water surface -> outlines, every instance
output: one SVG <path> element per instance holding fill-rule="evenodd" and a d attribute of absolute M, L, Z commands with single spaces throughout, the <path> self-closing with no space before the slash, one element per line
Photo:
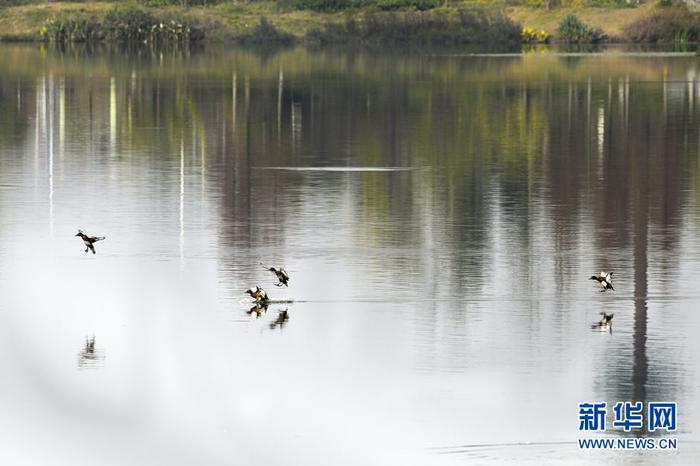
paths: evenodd
<path fill-rule="evenodd" d="M 695 57 L 682 54 L 511 55 L 385 54 L 295 49 L 275 53 L 244 50 L 121 54 L 107 50 L 48 51 L 33 45 L 0 46 L 0 366 L 4 375 L 0 390 L 0 461 L 12 465 L 304 465 L 471 464 L 696 463 L 700 455 L 700 338 L 700 238 L 700 66 Z M 580 452 L 577 446 L 579 401 L 678 401 L 680 449 L 676 452 Z M 261 284 L 278 303 L 252 311 L 243 290 Z M 588 278 L 602 269 L 615 271 L 615 292 L 601 293 Z M 89 255 L 75 234 L 77 229 L 108 237 Z M 291 277 L 289 288 L 275 288 L 269 265 L 284 265 Z M 590 331 L 602 311 L 615 313 L 612 332 Z"/>

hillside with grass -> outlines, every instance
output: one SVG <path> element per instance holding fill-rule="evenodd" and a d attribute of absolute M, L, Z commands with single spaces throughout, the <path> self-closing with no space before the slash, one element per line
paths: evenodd
<path fill-rule="evenodd" d="M 195 41 L 257 43 L 344 43 L 471 44 L 510 44 L 551 42 L 578 43 L 612 42 L 693 43 L 700 37 L 700 15 L 689 10 L 686 4 L 667 0 L 633 3 L 617 0 L 516 0 L 494 1 L 406 0 L 288 0 L 266 1 L 148 0 L 141 2 L 36 2 L 20 0 L 0 0 L 0 39 L 6 41 L 22 41 L 39 40 L 57 42 L 129 41 L 158 43 Z"/>

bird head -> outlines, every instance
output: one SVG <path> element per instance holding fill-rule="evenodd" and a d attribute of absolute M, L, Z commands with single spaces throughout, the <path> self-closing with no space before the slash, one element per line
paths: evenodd
<path fill-rule="evenodd" d="M 81 232 L 83 231 L 79 229 L 77 234 L 75 235 L 76 237 L 81 236 L 85 233 Z"/>

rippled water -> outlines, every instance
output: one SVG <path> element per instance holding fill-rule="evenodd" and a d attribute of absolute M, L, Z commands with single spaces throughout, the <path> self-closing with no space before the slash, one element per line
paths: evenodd
<path fill-rule="evenodd" d="M 482 464 L 693 463 L 700 459 L 700 338 L 700 238 L 700 65 L 692 55 L 634 54 L 495 56 L 363 53 L 296 49 L 271 54 L 244 50 L 126 54 L 109 51 L 46 51 L 34 45 L 0 46 L 0 354 L 1 382 L 0 461 L 11 465 L 290 465 Z M 578 449 L 578 402 L 678 401 L 680 450 L 673 452 L 583 452 Z M 262 285 L 276 302 L 266 308 L 253 308 L 243 291 Z M 603 269 L 615 271 L 615 291 L 603 293 L 587 278 Z M 85 254 L 76 229 L 108 238 L 95 244 L 97 254 Z M 275 287 L 270 265 L 284 265 L 291 277 L 288 289 Z M 611 333 L 590 330 L 602 311 L 615 314 Z"/>

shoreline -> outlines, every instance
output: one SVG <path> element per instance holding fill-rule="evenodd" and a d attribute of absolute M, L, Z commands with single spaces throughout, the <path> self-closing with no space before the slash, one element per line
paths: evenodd
<path fill-rule="evenodd" d="M 559 43 L 556 28 L 564 17 L 574 14 L 593 29 L 601 30 L 604 38 L 599 43 L 614 44 L 669 44 L 671 41 L 632 41 L 624 38 L 624 30 L 635 22 L 670 9 L 663 9 L 658 2 L 641 4 L 637 6 L 562 6 L 550 9 L 526 6 L 510 6 L 500 3 L 460 3 L 424 11 L 402 9 L 386 12 L 371 8 L 355 8 L 338 11 L 322 12 L 279 7 L 277 2 L 265 1 L 247 4 L 223 3 L 204 6 L 181 6 L 137 7 L 159 18 L 179 17 L 197 25 L 206 33 L 202 43 L 289 43 L 306 44 L 315 33 L 333 28 L 344 30 L 335 42 L 343 43 L 349 41 L 365 42 L 359 33 L 348 29 L 345 23 L 352 21 L 363 25 L 363 19 L 372 15 L 400 22 L 412 18 L 421 23 L 427 18 L 436 17 L 457 22 L 461 11 L 492 14 L 504 18 L 520 29 L 527 28 L 546 32 L 553 43 Z M 39 31 L 49 19 L 61 17 L 100 23 L 119 2 L 57 2 L 47 3 L 0 6 L 0 42 L 41 42 Z M 454 45 L 483 44 L 499 45 L 506 44 L 513 45 L 512 36 L 499 41 L 504 35 L 496 35 L 496 40 L 472 40 L 461 38 L 455 40 L 445 31 L 445 43 Z M 411 38 L 390 39 L 374 38 L 376 43 L 405 42 L 409 44 L 427 42 L 422 31 Z M 696 16 L 685 8 L 676 6 L 675 11 L 683 8 L 684 13 L 692 17 Z M 697 40 L 686 40 L 682 44 L 695 44 Z M 263 20 L 268 29 L 260 31 Z M 275 37 L 270 41 L 271 30 Z"/>

